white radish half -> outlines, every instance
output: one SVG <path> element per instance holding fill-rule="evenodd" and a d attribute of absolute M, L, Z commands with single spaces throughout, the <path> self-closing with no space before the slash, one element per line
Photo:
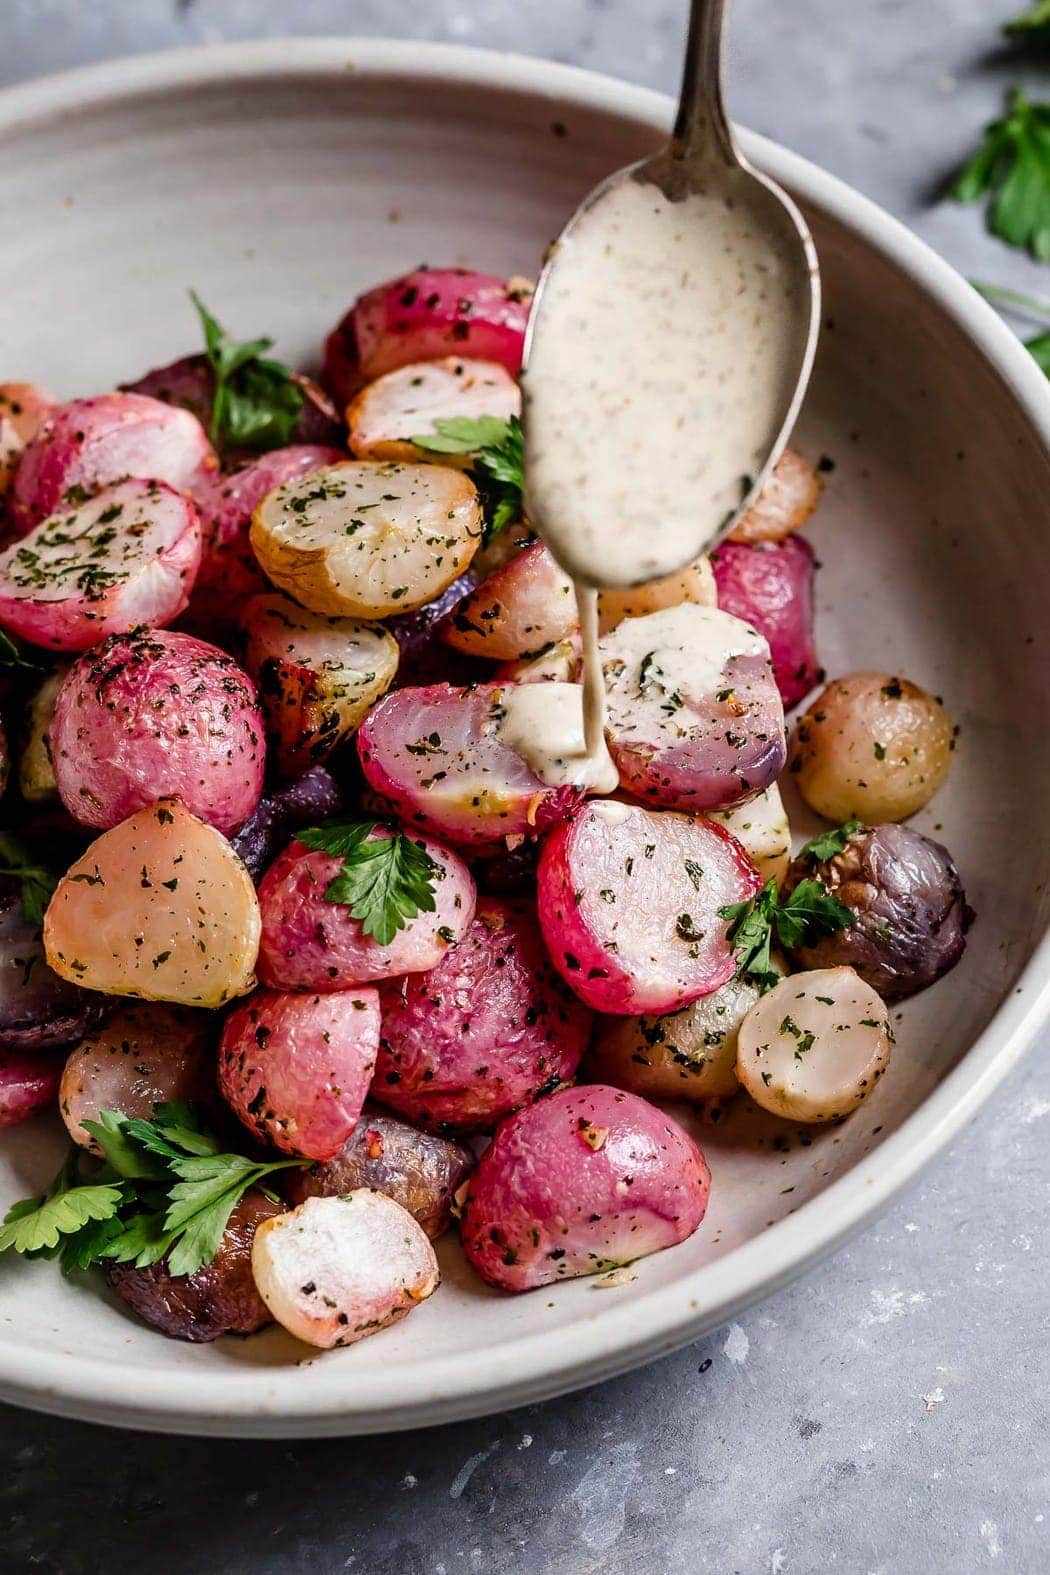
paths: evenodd
<path fill-rule="evenodd" d="M 849 967 L 805 971 L 783 979 L 751 1008 L 740 1027 L 738 1039 L 738 1076 L 756 1103 L 777 1116 L 808 1123 L 824 1122 L 847 1116 L 865 1100 L 887 1068 L 893 1039 L 886 1003 Z"/>
<path fill-rule="evenodd" d="M 761 793 L 743 804 L 727 810 L 708 812 L 709 818 L 724 827 L 739 841 L 758 870 L 764 882 L 772 878 L 780 885 L 786 876 L 791 859 L 791 836 L 789 822 L 777 784 L 773 783 Z"/>
<path fill-rule="evenodd" d="M 687 602 L 708 606 L 717 606 L 717 592 L 713 570 L 709 559 L 704 556 L 669 575 L 636 587 L 600 591 L 598 598 L 599 630 L 601 634 L 609 633 L 627 618 L 639 617 Z"/>
<path fill-rule="evenodd" d="M 258 561 L 270 580 L 311 611 L 375 620 L 411 610 L 432 600 L 465 570 L 477 549 L 483 530 L 481 507 L 475 487 L 467 476 L 448 467 L 349 461 L 285 483 L 266 496 L 254 511 L 250 540 Z"/>
<path fill-rule="evenodd" d="M 635 796 L 660 807 L 700 811 L 725 808 L 753 797 L 776 779 L 786 759 L 783 710 L 766 641 L 752 626 L 716 608 L 683 603 L 643 617 L 627 619 L 599 642 L 607 695 L 607 737 L 624 788 Z"/>
<path fill-rule="evenodd" d="M 438 1262 L 429 1237 L 411 1214 L 387 1195 L 365 1188 L 342 1195 L 310 1198 L 290 1212 L 266 1220 L 257 1228 L 252 1245 L 252 1270 L 257 1289 L 277 1322 L 302 1341 L 324 1349 L 351 1344 L 400 1320 L 435 1291 L 439 1282 Z"/>
<path fill-rule="evenodd" d="M 142 625 L 164 627 L 186 606 L 201 559 L 201 529 L 194 503 L 162 482 L 127 480 L 106 488 L 87 501 L 52 514 L 0 555 L 0 624 L 34 644 L 57 650 L 80 651 L 108 636 Z"/>
<path fill-rule="evenodd" d="M 448 454 L 417 448 L 412 438 L 436 434 L 436 421 L 458 418 L 474 421 L 486 416 L 504 420 L 520 414 L 521 399 L 518 385 L 502 365 L 493 362 L 447 358 L 436 361 L 405 365 L 372 381 L 351 402 L 346 413 L 350 451 L 361 459 L 431 462 L 468 469 L 472 455 Z"/>
<path fill-rule="evenodd" d="M 252 988 L 261 928 L 259 904 L 250 875 L 223 835 L 194 816 L 177 800 L 170 798 L 140 810 L 97 838 L 61 879 L 44 916 L 43 935 L 47 962 L 62 978 L 105 993 L 215 1008 Z"/>

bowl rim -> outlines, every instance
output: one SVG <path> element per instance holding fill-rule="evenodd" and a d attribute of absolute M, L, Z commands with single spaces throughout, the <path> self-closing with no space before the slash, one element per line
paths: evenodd
<path fill-rule="evenodd" d="M 162 1431 L 233 1436 L 329 1436 L 397 1430 L 493 1413 L 600 1381 L 685 1345 L 776 1290 L 834 1250 L 888 1204 L 961 1130 L 1025 1053 L 1050 1010 L 1050 927 L 993 1018 L 949 1074 L 881 1145 L 799 1210 L 714 1262 L 627 1304 L 575 1321 L 553 1340 L 543 1330 L 468 1354 L 423 1357 L 394 1367 L 353 1363 L 327 1368 L 323 1383 L 294 1365 L 280 1369 L 246 1365 L 226 1371 L 124 1367 L 109 1359 L 0 1345 L 0 1399 L 59 1415 Z M 222 43 L 133 56 L 78 68 L 0 90 L 0 135 L 65 118 L 114 99 L 161 97 L 175 89 L 268 78 L 345 78 L 349 68 L 362 78 L 437 83 L 530 95 L 558 106 L 601 111 L 663 131 L 671 125 L 673 101 L 650 89 L 539 58 L 437 43 L 325 36 Z M 763 137 L 741 132 L 743 148 L 764 171 L 828 215 L 915 282 L 961 328 L 996 373 L 1036 435 L 1050 447 L 1050 392 L 1043 372 L 994 311 L 954 269 L 900 222 L 836 177 Z"/>

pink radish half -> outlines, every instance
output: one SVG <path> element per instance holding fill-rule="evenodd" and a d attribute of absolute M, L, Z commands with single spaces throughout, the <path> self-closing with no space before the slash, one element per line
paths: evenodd
<path fill-rule="evenodd" d="M 454 356 L 498 362 L 514 377 L 520 369 L 531 291 L 525 285 L 518 288 L 498 277 L 463 268 L 421 268 L 377 286 L 358 298 L 326 340 L 323 380 L 338 402 L 344 404 L 367 382 L 406 364 Z"/>
<path fill-rule="evenodd" d="M 481 844 L 535 832 L 555 823 L 583 797 L 580 789 L 547 787 L 500 735 L 501 697 L 507 686 L 484 684 L 461 688 L 437 684 L 394 691 L 378 703 L 360 728 L 356 738 L 362 767 L 370 785 L 406 819 L 462 844 Z"/>
<path fill-rule="evenodd" d="M 18 1124 L 55 1103 L 63 1066 L 62 1058 L 53 1054 L 0 1050 L 0 1128 Z"/>
<path fill-rule="evenodd" d="M 177 490 L 193 494 L 217 468 L 217 460 L 201 424 L 194 414 L 141 394 L 112 393 L 58 405 L 36 437 L 28 444 L 21 458 L 12 492 L 12 519 L 23 532 L 61 508 L 80 501 L 103 486 L 130 477 L 166 482 Z"/>
<path fill-rule="evenodd" d="M 764 635 L 770 647 L 776 680 L 786 708 L 795 705 L 822 679 L 814 642 L 814 580 L 817 564 L 813 549 L 803 537 L 793 534 L 781 540 L 748 545 L 734 541 L 724 542 L 711 556 L 717 587 L 719 607 L 752 624 Z"/>
<path fill-rule="evenodd" d="M 107 487 L 80 505 L 54 513 L 0 554 L 0 624 L 32 643 L 55 650 L 81 651 L 110 635 L 122 634 L 139 625 L 165 626 L 185 607 L 200 564 L 201 534 L 197 509 L 191 500 L 161 482 L 129 480 Z"/>
<path fill-rule="evenodd" d="M 704 1219 L 710 1188 L 710 1173 L 702 1152 L 678 1123 L 639 1096 L 601 1084 L 561 1090 L 525 1108 L 502 1125 L 471 1178 L 462 1228 L 463 1247 L 470 1263 L 486 1282 L 517 1293 L 564 1279 L 610 1270 L 687 1239 Z"/>
<path fill-rule="evenodd" d="M 542 851 L 538 874 L 538 910 L 544 938 L 556 968 L 577 995 L 600 1012 L 614 1014 L 667 1013 L 717 990 L 733 976 L 736 966 L 719 908 L 746 900 L 759 890 L 761 879 L 734 837 L 705 819 L 668 812 L 659 813 L 613 801 L 594 801 L 582 807 L 550 834 Z"/>

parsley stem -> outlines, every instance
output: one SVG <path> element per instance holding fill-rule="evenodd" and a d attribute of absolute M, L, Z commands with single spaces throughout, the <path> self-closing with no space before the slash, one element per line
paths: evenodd
<path fill-rule="evenodd" d="M 1017 315 L 1026 317 L 1039 322 L 1050 322 L 1050 301 L 1041 300 L 1012 289 L 988 282 L 971 279 L 970 283 L 977 292 L 990 302 L 1003 307 Z"/>

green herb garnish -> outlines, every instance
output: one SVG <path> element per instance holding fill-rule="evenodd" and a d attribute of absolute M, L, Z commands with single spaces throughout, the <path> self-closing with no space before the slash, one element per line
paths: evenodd
<path fill-rule="evenodd" d="M 1012 90 L 1006 115 L 985 126 L 982 144 L 952 182 L 949 193 L 957 202 L 975 202 L 988 193 L 991 197 L 986 215 L 989 229 L 1013 246 L 1029 249 L 1038 260 L 1050 261 L 1050 102 L 1031 102 L 1020 89 Z"/>
<path fill-rule="evenodd" d="M 432 433 L 415 436 L 410 440 L 416 447 L 434 453 L 473 455 L 471 471 L 481 495 L 485 516 L 487 541 L 521 517 L 522 509 L 524 451 L 522 427 L 517 417 L 505 419 L 484 415 L 477 419 L 458 417 L 436 419 Z"/>
<path fill-rule="evenodd" d="M 0 630 L 0 670 L 12 669 L 36 672 L 41 672 L 45 669 L 40 664 L 28 659 L 16 644 L 5 631 Z"/>
<path fill-rule="evenodd" d="M 435 912 L 434 886 L 442 871 L 422 845 L 398 830 L 368 841 L 372 831 L 383 824 L 374 820 L 332 820 L 321 826 L 298 831 L 295 836 L 305 847 L 343 859 L 341 872 L 326 887 L 325 898 L 328 902 L 347 905 L 366 935 L 374 937 L 380 945 L 389 945 L 398 931 L 420 912 Z"/>
<path fill-rule="evenodd" d="M 855 833 L 864 829 L 863 823 L 856 819 L 851 819 L 838 827 L 820 834 L 804 845 L 798 856 L 812 863 L 827 861 L 844 851 L 846 844 Z"/>
<path fill-rule="evenodd" d="M 1035 0 L 1028 10 L 1008 20 L 1003 26 L 1003 31 L 1007 36 L 1042 44 L 1050 44 L 1050 0 Z"/>
<path fill-rule="evenodd" d="M 781 977 L 772 966 L 771 948 L 774 941 L 790 949 L 810 944 L 851 924 L 855 917 L 854 912 L 824 890 L 818 881 L 807 878 L 800 881 L 785 900 L 780 900 L 776 880 L 771 878 L 758 894 L 745 902 L 720 908 L 718 916 L 730 921 L 727 938 L 737 958 L 737 976 L 751 979 L 764 991 L 773 987 Z"/>
<path fill-rule="evenodd" d="M 303 391 L 289 369 L 282 363 L 264 356 L 274 343 L 268 336 L 245 342 L 232 339 L 209 312 L 195 292 L 190 292 L 204 331 L 206 356 L 215 378 L 210 430 L 213 443 L 262 450 L 288 445 L 304 402 Z"/>
<path fill-rule="evenodd" d="M 34 862 L 32 853 L 22 839 L 9 832 L 0 832 L 0 873 L 18 878 L 21 886 L 20 899 L 23 913 L 27 923 L 34 926 L 42 926 L 45 911 L 58 883 L 57 877 L 46 868 Z"/>
<path fill-rule="evenodd" d="M 1044 374 L 1050 379 L 1050 330 L 1025 341 L 1025 345 Z"/>
<path fill-rule="evenodd" d="M 118 1111 L 102 1111 L 98 1120 L 83 1123 L 103 1151 L 104 1162 L 86 1184 L 79 1177 L 82 1150 L 74 1147 L 46 1194 L 14 1204 L 0 1227 L 0 1251 L 11 1250 L 30 1257 L 61 1257 L 63 1269 L 86 1268 L 107 1258 L 143 1267 L 167 1257 L 168 1270 L 175 1276 L 191 1275 L 215 1257 L 233 1210 L 245 1192 L 278 1171 L 308 1163 L 302 1159 L 258 1160 L 223 1151 L 221 1141 L 195 1112 L 182 1105 L 157 1105 L 152 1120 L 129 1119 Z"/>

